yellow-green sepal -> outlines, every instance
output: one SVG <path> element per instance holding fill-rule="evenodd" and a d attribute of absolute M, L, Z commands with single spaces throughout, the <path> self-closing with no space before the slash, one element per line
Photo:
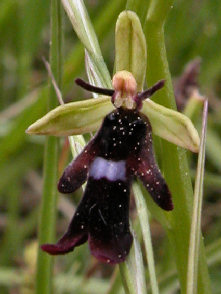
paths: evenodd
<path fill-rule="evenodd" d="M 109 97 L 100 96 L 99 98 L 93 99 L 84 100 L 84 101 L 73 102 L 58 106 L 58 107 L 51 111 L 31 125 L 26 131 L 26 133 L 31 134 L 42 135 L 65 136 L 78 135 L 94 131 L 98 129 L 105 115 L 106 115 L 114 109 Z"/>
<path fill-rule="evenodd" d="M 146 72 L 146 43 L 145 38 L 140 21 L 136 13 L 128 10 L 122 12 L 119 16 L 116 24 L 115 35 L 115 60 L 116 72 L 124 70 L 128 71 L 132 73 L 137 83 L 137 90 L 140 91 L 142 90 Z"/>
<path fill-rule="evenodd" d="M 95 131 L 98 129 L 101 124 L 104 117 L 114 109 L 109 97 L 103 97 L 76 102 L 68 103 L 57 107 L 38 120 L 29 127 L 26 132 L 29 134 L 45 135 L 64 136 L 77 135 Z M 198 152 L 200 138 L 197 131 L 188 117 L 178 112 L 162 106 L 148 99 L 149 100 L 144 101 L 142 111 L 149 119 L 153 129 L 153 133 L 177 145 L 190 150 L 194 152 Z"/>
<path fill-rule="evenodd" d="M 151 123 L 153 132 L 156 135 L 161 137 L 166 140 L 184 148 L 192 151 L 193 152 L 198 152 L 199 148 L 200 139 L 198 133 L 190 119 L 186 116 L 178 112 L 165 107 L 161 105 L 156 103 L 149 99 L 148 99 L 143 102 L 142 112 L 149 118 Z"/>

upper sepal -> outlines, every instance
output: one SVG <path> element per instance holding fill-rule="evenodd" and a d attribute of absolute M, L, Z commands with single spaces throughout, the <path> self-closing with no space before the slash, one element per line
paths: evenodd
<path fill-rule="evenodd" d="M 119 16 L 116 24 L 115 35 L 115 58 L 116 72 L 124 70 L 128 71 L 132 73 L 137 83 L 137 87 L 138 91 L 142 90 L 146 72 L 146 42 L 145 38 L 139 18 L 136 13 L 132 11 L 127 10 L 122 12 Z"/>

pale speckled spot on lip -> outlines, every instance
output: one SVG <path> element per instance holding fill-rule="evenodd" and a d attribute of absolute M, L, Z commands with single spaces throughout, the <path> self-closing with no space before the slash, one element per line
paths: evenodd
<path fill-rule="evenodd" d="M 106 178 L 111 181 L 118 181 L 116 180 L 126 181 L 126 163 L 124 160 L 118 161 L 107 160 L 101 157 L 97 157 L 93 162 L 91 165 L 89 172 L 89 176 L 90 176 L 97 180 L 102 178 Z"/>

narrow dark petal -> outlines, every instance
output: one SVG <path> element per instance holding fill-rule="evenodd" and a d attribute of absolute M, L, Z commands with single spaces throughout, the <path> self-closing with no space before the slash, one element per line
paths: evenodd
<path fill-rule="evenodd" d="M 143 164 L 139 166 L 139 168 L 137 171 L 137 175 L 143 183 L 143 184 L 156 203 L 163 209 L 168 211 L 173 209 L 173 205 L 170 191 L 163 177 L 162 176 L 160 171 L 156 164 L 151 165 L 147 162 L 143 162 Z"/>
<path fill-rule="evenodd" d="M 102 88 L 94 86 L 90 84 L 79 78 L 78 77 L 75 81 L 76 84 L 86 90 L 92 92 L 105 95 L 110 96 L 112 96 L 114 94 L 114 90 L 112 89 Z"/>
<path fill-rule="evenodd" d="M 93 178 L 89 178 L 87 188 L 87 192 L 94 198 L 93 202 L 94 202 L 89 211 L 89 244 L 91 252 L 97 259 L 103 262 L 114 264 L 124 261 L 129 252 L 133 239 L 129 229 L 129 204 L 130 184 L 123 181 L 111 181 L 104 178 L 95 181 Z"/>
<path fill-rule="evenodd" d="M 87 145 L 81 153 L 68 165 L 64 171 L 62 176 L 59 181 L 58 186 L 58 188 L 59 192 L 64 193 L 71 193 L 78 189 L 87 179 L 88 171 L 90 163 L 91 163 L 96 155 L 96 144 L 94 143 L 94 139 L 92 139 Z"/>
<path fill-rule="evenodd" d="M 147 98 L 152 96 L 155 92 L 161 89 L 164 85 L 165 84 L 165 80 L 161 80 L 159 81 L 150 88 L 142 92 L 137 94 L 137 98 L 140 100 L 143 100 Z"/>
<path fill-rule="evenodd" d="M 173 209 L 173 205 L 170 191 L 157 165 L 154 154 L 152 148 L 152 135 L 151 128 L 150 124 L 148 120 L 146 120 L 147 134 L 144 142 L 139 144 L 139 146 L 142 146 L 141 150 L 139 154 L 134 153 L 133 155 L 129 157 L 127 162 L 130 173 L 131 173 L 138 177 L 143 183 L 143 184 L 156 203 L 163 209 L 168 211 Z"/>

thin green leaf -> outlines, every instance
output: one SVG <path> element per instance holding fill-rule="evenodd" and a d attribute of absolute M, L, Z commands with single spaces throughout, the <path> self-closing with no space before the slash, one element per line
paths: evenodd
<path fill-rule="evenodd" d="M 108 291 L 104 294 L 117 294 L 124 293 L 124 292 L 121 281 L 121 277 L 119 269 L 119 267 L 115 267 L 115 269 L 113 273 L 112 274 L 110 282 Z"/>
<path fill-rule="evenodd" d="M 156 276 L 155 267 L 154 257 L 151 239 L 151 235 L 149 221 L 147 207 L 141 191 L 139 185 L 136 183 L 134 183 L 133 187 L 135 198 L 137 210 L 141 227 L 145 248 L 148 266 L 149 272 L 150 281 L 152 292 L 152 294 L 159 294 L 159 290 Z"/>
<path fill-rule="evenodd" d="M 94 85 L 98 87 L 107 87 L 106 83 L 104 78 L 101 77 L 101 73 L 100 73 L 98 68 L 94 61 L 94 57 L 93 59 L 90 54 L 89 54 L 87 50 L 85 50 L 85 65 L 87 74 L 90 84 Z M 98 94 L 94 93 L 92 93 L 93 97 L 96 98 L 99 96 Z"/>
<path fill-rule="evenodd" d="M 139 243 L 133 230 L 131 228 L 131 230 L 133 237 L 133 247 L 131 248 L 130 253 L 125 262 L 121 263 L 119 266 L 122 279 L 124 286 L 125 292 L 129 294 L 146 294 L 147 292 L 145 280 L 145 277 L 143 261 L 142 257 L 141 250 Z"/>
<path fill-rule="evenodd" d="M 128 294 L 136 294 L 136 290 L 132 273 L 131 273 L 129 264 L 128 264 L 126 260 L 125 262 L 120 264 L 119 267 L 122 281 L 124 288 L 125 293 Z"/>
<path fill-rule="evenodd" d="M 135 264 L 134 268 L 135 272 L 134 273 L 136 285 L 136 293 L 143 294 L 141 293 L 145 294 L 147 293 L 145 277 L 145 274 L 143 260 L 142 252 L 141 248 L 134 231 L 132 230 L 133 239 L 134 245 L 134 252 Z"/>
<path fill-rule="evenodd" d="M 199 248 L 201 229 L 201 214 L 202 210 L 203 188 L 204 171 L 205 159 L 206 132 L 207 124 L 208 104 L 208 100 L 205 100 L 204 105 L 203 118 L 202 127 L 200 148 L 198 160 L 196 179 L 195 184 L 194 195 L 193 212 L 191 228 L 189 250 L 188 262 L 187 283 L 187 294 L 195 294 L 197 289 L 198 264 L 199 256 Z"/>
<path fill-rule="evenodd" d="M 107 87 L 111 87 L 111 80 L 109 72 L 103 59 L 97 37 L 90 19 L 83 1 L 81 0 L 62 0 L 63 5 L 73 26 L 73 27 L 79 38 L 87 50 L 93 61 L 96 65 L 97 69 L 101 73 L 100 77 L 105 82 L 103 86 Z"/>
<path fill-rule="evenodd" d="M 39 244 L 49 243 L 54 241 L 55 231 L 55 226 L 57 198 L 57 189 L 56 189 L 58 170 L 58 139 L 53 137 L 46 138 L 45 146 L 43 176 L 43 189 L 38 231 L 38 240 Z M 61 5 L 59 0 L 51 0 L 50 18 L 51 22 L 50 31 L 51 34 L 50 39 L 51 43 L 50 50 L 50 61 L 58 86 L 61 86 L 62 66 L 61 67 L 62 59 L 61 44 L 62 36 L 61 21 L 62 23 Z M 43 252 L 39 246 L 38 250 L 36 270 L 35 276 L 36 276 L 35 294 L 39 294 L 43 293 L 48 294 L 52 292 L 53 268 L 53 261 L 52 257 Z M 57 105 L 57 100 L 55 97 L 55 92 L 51 83 L 49 96 L 47 100 L 48 102 L 48 111 Z"/>
<path fill-rule="evenodd" d="M 163 140 L 155 140 L 159 152 L 158 156 L 162 165 L 164 175 L 171 192 L 175 209 L 171 213 L 171 228 L 167 229 L 167 233 L 174 251 L 174 257 L 176 264 L 179 277 L 181 292 L 186 294 L 186 278 L 190 229 L 193 196 L 186 155 L 182 150 Z M 166 83 L 164 88 L 156 93 L 154 99 L 163 106 L 175 109 L 176 105 L 174 97 L 174 92 L 170 73 L 168 63 L 164 37 L 164 24 L 169 11 L 172 9 L 174 0 L 151 0 L 145 26 L 145 34 L 147 42 L 147 82 L 150 86 L 160 79 L 165 79 Z M 211 293 L 209 278 L 203 244 L 203 242 L 200 247 L 201 257 L 199 261 L 198 282 L 198 294 L 206 294 Z"/>
<path fill-rule="evenodd" d="M 169 271 L 163 273 L 160 277 L 160 278 L 159 282 L 161 291 L 159 292 L 162 294 L 169 294 L 179 290 L 179 286 L 178 282 L 176 269 L 175 268 L 173 269 L 169 269 Z M 207 263 L 210 268 L 219 265 L 221 261 L 221 249 L 220 251 L 221 245 L 221 237 L 213 242 L 208 245 L 207 245 L 206 249 Z"/>
<path fill-rule="evenodd" d="M 96 54 L 101 55 L 101 53 L 97 38 L 95 33 L 86 8 L 83 1 L 81 0 L 62 0 L 62 3 L 65 10 L 71 22 L 76 33 L 83 44 L 88 51 L 93 52 Z"/>

